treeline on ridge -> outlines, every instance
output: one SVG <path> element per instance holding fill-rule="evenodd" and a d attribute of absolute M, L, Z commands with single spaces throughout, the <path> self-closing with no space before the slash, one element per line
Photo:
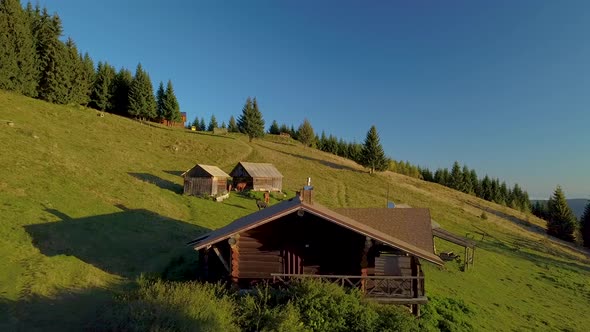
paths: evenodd
<path fill-rule="evenodd" d="M 50 15 L 46 8 L 42 8 L 37 4 L 34 8 L 30 1 L 23 10 L 19 0 L 1 0 L 0 5 L 0 62 L 0 88 L 43 100 L 51 103 L 81 105 L 120 115 L 171 124 L 181 120 L 180 108 L 172 86 L 172 82 L 168 80 L 166 88 L 161 81 L 156 95 L 154 95 L 152 83 L 149 75 L 138 63 L 134 76 L 127 68 L 121 68 L 117 71 L 111 64 L 99 61 L 96 67 L 88 52 L 83 54 L 79 52 L 73 39 L 69 38 L 64 42 L 59 39 L 63 33 L 62 22 L 57 13 Z"/>

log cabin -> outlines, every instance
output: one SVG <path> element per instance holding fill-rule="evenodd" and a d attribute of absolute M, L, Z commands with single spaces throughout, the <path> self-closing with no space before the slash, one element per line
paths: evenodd
<path fill-rule="evenodd" d="M 419 305 L 427 302 L 424 284 L 424 274 L 421 267 L 422 261 L 442 265 L 442 261 L 434 252 L 433 237 L 429 210 L 421 208 L 403 209 L 371 208 L 351 208 L 329 209 L 313 201 L 313 188 L 307 187 L 295 197 L 238 219 L 230 224 L 191 241 L 189 245 L 199 252 L 201 268 L 204 278 L 210 280 L 226 279 L 239 288 L 247 288 L 261 280 L 286 283 L 295 279 L 316 278 L 340 284 L 347 287 L 357 287 L 369 298 L 379 302 L 409 305 L 415 313 L 419 313 Z"/>

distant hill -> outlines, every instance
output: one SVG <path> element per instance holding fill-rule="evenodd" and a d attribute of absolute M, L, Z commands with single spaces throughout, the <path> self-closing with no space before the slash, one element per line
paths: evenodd
<path fill-rule="evenodd" d="M 573 211 L 577 218 L 580 219 L 589 200 L 584 198 L 577 198 L 575 199 L 567 199 L 567 201 L 570 207 Z M 545 203 L 549 200 L 531 200 L 532 204 L 538 201 L 541 202 Z"/>

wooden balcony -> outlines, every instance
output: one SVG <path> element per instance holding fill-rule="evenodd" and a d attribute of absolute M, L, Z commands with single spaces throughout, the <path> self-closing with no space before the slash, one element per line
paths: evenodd
<path fill-rule="evenodd" d="M 424 290 L 424 276 L 369 276 L 347 275 L 331 275 L 309 274 L 284 274 L 272 273 L 273 282 L 288 284 L 291 280 L 310 279 L 316 279 L 336 284 L 345 287 L 357 288 L 361 290 L 366 297 L 372 300 L 383 303 L 408 304 L 425 304 L 427 301 Z"/>

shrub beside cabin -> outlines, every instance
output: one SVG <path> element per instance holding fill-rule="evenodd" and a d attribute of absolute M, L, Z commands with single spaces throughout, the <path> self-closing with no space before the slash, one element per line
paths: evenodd
<path fill-rule="evenodd" d="M 282 183 L 283 175 L 272 164 L 266 163 L 239 162 L 230 173 L 230 175 L 233 179 L 233 188 L 241 188 L 247 190 L 281 192 L 282 190 Z"/>
<path fill-rule="evenodd" d="M 410 305 L 417 314 L 420 304 L 427 303 L 421 261 L 442 265 L 442 261 L 434 252 L 433 237 L 429 209 L 397 209 L 375 208 L 351 209 L 329 209 L 313 202 L 311 189 L 307 188 L 300 195 L 236 220 L 232 223 L 198 238 L 188 244 L 199 251 L 201 274 L 206 280 L 227 280 L 241 288 L 246 288 L 263 280 L 287 284 L 290 280 L 304 278 L 317 278 L 338 283 L 343 286 L 359 288 L 368 297 L 380 302 Z"/>
<path fill-rule="evenodd" d="M 216 196 L 227 194 L 227 184 L 229 175 L 217 167 L 209 165 L 197 164 L 192 168 L 183 173 L 184 181 L 184 194 L 197 196 L 206 195 Z"/>

